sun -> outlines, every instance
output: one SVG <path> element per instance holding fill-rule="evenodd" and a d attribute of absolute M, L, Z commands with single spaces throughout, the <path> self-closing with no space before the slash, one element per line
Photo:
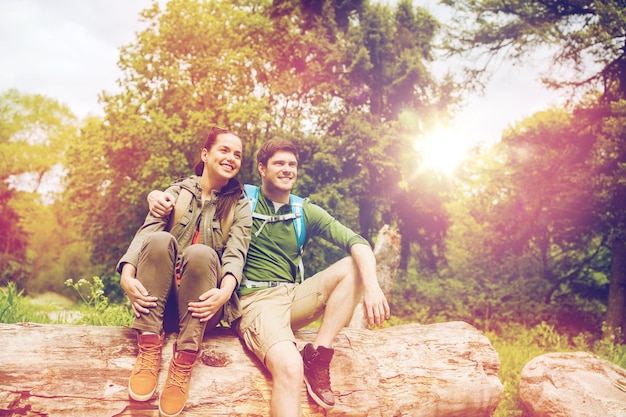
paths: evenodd
<path fill-rule="evenodd" d="M 455 127 L 439 127 L 430 132 L 424 133 L 419 139 L 414 142 L 414 149 L 419 153 L 420 159 L 419 170 L 434 170 L 447 175 L 452 175 L 459 165 L 467 156 L 472 144 L 459 128 Z"/>

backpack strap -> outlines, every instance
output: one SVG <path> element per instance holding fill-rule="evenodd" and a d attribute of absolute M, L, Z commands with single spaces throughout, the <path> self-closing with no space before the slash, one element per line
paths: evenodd
<path fill-rule="evenodd" d="M 183 214 L 187 211 L 193 197 L 192 192 L 182 186 L 177 198 L 167 226 L 166 230 L 170 231 L 172 227 L 182 219 Z M 229 232 L 234 220 L 235 205 L 234 204 L 225 219 L 221 219 L 221 229 L 224 241 L 228 240 Z"/>
<path fill-rule="evenodd" d="M 260 187 L 249 184 L 244 184 L 244 190 L 247 197 L 250 202 L 251 206 L 251 210 L 254 214 L 254 211 L 258 202 L 258 198 L 259 188 Z"/>
<path fill-rule="evenodd" d="M 298 242 L 298 251 L 302 254 L 306 234 L 303 210 L 303 200 L 301 197 L 290 194 L 290 204 L 292 212 L 287 214 L 273 215 L 265 215 L 260 213 L 256 213 L 255 209 L 258 202 L 259 187 L 245 183 L 244 187 L 246 194 L 251 204 L 252 218 L 264 220 L 263 224 L 255 234 L 258 236 L 261 232 L 266 223 L 272 223 L 281 221 L 294 220 L 293 222 Z"/>
<path fill-rule="evenodd" d="M 170 215 L 169 221 L 166 230 L 171 232 L 171 228 L 180 221 L 183 215 L 191 202 L 193 195 L 187 188 L 181 187 L 178 197 L 177 197 L 173 211 Z"/>
<path fill-rule="evenodd" d="M 305 220 L 303 210 L 303 199 L 297 195 L 290 194 L 289 202 L 292 212 L 287 214 L 273 215 L 266 215 L 254 212 L 258 201 L 259 187 L 251 184 L 244 184 L 244 188 L 247 196 L 251 204 L 252 218 L 264 220 L 261 226 L 255 233 L 256 236 L 259 236 L 262 230 L 267 223 L 272 223 L 282 221 L 292 220 L 296 234 L 299 256 L 299 266 L 301 279 L 304 279 L 304 268 L 302 260 L 303 249 L 306 236 Z"/>
<path fill-rule="evenodd" d="M 301 255 L 302 255 L 305 238 L 306 237 L 305 220 L 303 210 L 303 200 L 301 197 L 294 195 L 290 195 L 290 205 L 295 218 L 293 223 L 298 241 L 298 248 Z"/>

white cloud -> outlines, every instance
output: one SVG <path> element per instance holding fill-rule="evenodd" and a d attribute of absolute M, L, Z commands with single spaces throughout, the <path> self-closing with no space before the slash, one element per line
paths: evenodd
<path fill-rule="evenodd" d="M 1 0 L 0 8 L 0 91 L 15 88 L 25 93 L 46 95 L 68 105 L 80 118 L 90 113 L 101 114 L 102 110 L 97 101 L 102 90 L 111 91 L 116 89 L 115 81 L 121 76 L 117 65 L 120 47 L 133 41 L 136 33 L 143 27 L 139 19 L 139 12 L 150 5 L 150 0 L 85 0 Z"/>

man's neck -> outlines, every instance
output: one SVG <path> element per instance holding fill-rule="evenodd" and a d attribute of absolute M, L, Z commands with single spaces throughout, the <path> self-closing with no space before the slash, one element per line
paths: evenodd
<path fill-rule="evenodd" d="M 290 191 L 282 190 L 271 187 L 267 187 L 266 185 L 262 185 L 262 191 L 264 195 L 274 203 L 284 204 L 288 204 L 289 202 Z"/>

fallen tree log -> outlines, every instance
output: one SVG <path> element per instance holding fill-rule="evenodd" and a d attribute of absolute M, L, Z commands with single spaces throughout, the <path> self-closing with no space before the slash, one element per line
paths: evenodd
<path fill-rule="evenodd" d="M 377 330 L 347 328 L 337 337 L 335 358 L 331 365 L 331 377 L 337 400 L 335 409 L 325 412 L 307 398 L 304 387 L 302 392 L 303 414 L 309 416 L 491 416 L 502 396 L 502 386 L 498 378 L 499 360 L 497 353 L 485 336 L 472 326 L 461 321 L 429 325 L 410 324 Z M 26 324 L 0 325 L 0 416 L 158 416 L 157 399 L 142 403 L 128 400 L 127 383 L 137 353 L 134 330 L 121 327 L 110 327 Z M 259 362 L 247 352 L 230 329 L 220 328 L 203 341 L 203 353 L 193 372 L 189 398 L 185 410 L 185 416 L 268 416 L 271 381 Z M 158 389 L 163 386 L 174 343 L 174 335 L 168 335 Z M 314 340 L 315 330 L 297 332 L 298 346 Z"/>

